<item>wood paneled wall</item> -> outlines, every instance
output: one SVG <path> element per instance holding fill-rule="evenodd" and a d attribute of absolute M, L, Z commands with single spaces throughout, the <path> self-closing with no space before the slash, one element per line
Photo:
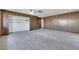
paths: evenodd
<path fill-rule="evenodd" d="M 41 28 L 41 19 L 36 17 L 31 16 L 30 19 L 30 30 L 33 30 Z"/>
<path fill-rule="evenodd" d="M 1 9 L 0 11 L 0 38 L 1 36 Z"/>
<path fill-rule="evenodd" d="M 44 22 L 44 28 L 49 29 L 58 30 L 70 32 L 79 33 L 79 11 L 75 12 L 67 13 L 63 14 L 54 16 L 47 17 L 43 19 L 45 19 Z"/>
<path fill-rule="evenodd" d="M 2 11 L 2 28 L 1 33 L 2 31 L 1 35 L 8 35 L 9 33 L 9 23 L 8 14 Z"/>
<path fill-rule="evenodd" d="M 8 20 L 9 15 L 21 16 L 25 17 L 29 17 L 30 19 L 30 30 L 33 30 L 41 28 L 41 26 L 40 21 L 42 21 L 38 19 L 41 19 L 35 16 L 28 15 L 20 13 L 14 12 L 3 10 L 1 10 L 0 15 L 0 23 L 1 21 L 0 26 L 0 36 L 6 35 L 9 34 L 9 18 Z"/>

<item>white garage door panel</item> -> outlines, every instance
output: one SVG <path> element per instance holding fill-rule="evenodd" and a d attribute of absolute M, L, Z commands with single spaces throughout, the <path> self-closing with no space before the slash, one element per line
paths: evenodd
<path fill-rule="evenodd" d="M 20 31 L 24 31 L 29 30 L 29 26 L 28 23 L 12 23 L 13 27 L 12 25 L 12 32 Z"/>
<path fill-rule="evenodd" d="M 29 21 L 30 21 L 28 17 L 15 16 L 10 16 L 9 27 L 9 32 L 13 32 L 24 31 L 29 31 Z"/>

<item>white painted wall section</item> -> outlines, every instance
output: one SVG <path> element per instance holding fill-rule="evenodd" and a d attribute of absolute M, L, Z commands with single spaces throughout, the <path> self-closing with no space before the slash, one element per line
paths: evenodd
<path fill-rule="evenodd" d="M 44 19 L 41 19 L 41 28 L 44 28 Z"/>

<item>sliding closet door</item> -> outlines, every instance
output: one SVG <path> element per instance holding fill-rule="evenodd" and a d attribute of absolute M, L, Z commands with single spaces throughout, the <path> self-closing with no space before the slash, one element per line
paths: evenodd
<path fill-rule="evenodd" d="M 10 15 L 9 18 L 9 32 L 14 32 L 25 31 L 29 31 L 29 30 L 30 26 L 29 28 L 30 19 L 27 17 L 20 16 L 16 16 Z"/>

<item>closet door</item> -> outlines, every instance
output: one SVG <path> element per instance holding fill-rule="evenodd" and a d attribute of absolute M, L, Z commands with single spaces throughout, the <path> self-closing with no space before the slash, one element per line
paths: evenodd
<path fill-rule="evenodd" d="M 9 32 L 14 32 L 25 31 L 29 31 L 29 27 L 30 29 L 29 24 L 30 22 L 28 21 L 30 21 L 28 17 L 18 16 L 16 16 L 10 15 L 9 22 Z"/>

